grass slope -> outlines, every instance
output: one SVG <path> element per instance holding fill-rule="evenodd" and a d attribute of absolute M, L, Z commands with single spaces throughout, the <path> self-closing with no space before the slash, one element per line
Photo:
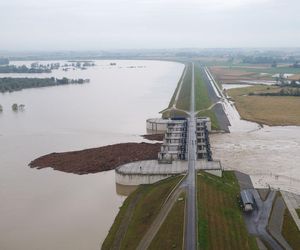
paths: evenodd
<path fill-rule="evenodd" d="M 288 125 L 300 125 L 300 97 L 280 96 L 248 96 L 248 94 L 252 92 L 256 92 L 277 91 L 276 87 L 258 86 L 250 86 L 252 87 L 232 89 L 228 91 L 229 95 L 234 99 L 237 109 L 242 118 L 243 119 L 253 121 L 258 123 L 265 124 L 273 126 Z"/>
<path fill-rule="evenodd" d="M 183 78 L 185 70 L 187 66 L 186 64 L 184 71 L 183 69 L 183 72 L 179 80 L 176 88 L 170 101 L 168 107 L 169 108 L 173 106 L 175 99 L 176 96 L 180 86 L 180 84 Z"/>
<path fill-rule="evenodd" d="M 192 65 L 189 63 L 187 66 L 187 72 L 183 80 L 183 82 L 181 90 L 179 94 L 179 96 L 176 107 L 183 110 L 189 111 L 190 109 L 190 103 L 191 91 L 192 73 Z"/>
<path fill-rule="evenodd" d="M 209 249 L 217 249 L 215 250 L 226 249 L 237 250 L 258 249 L 255 238 L 249 235 L 246 228 L 242 215 L 236 200 L 236 196 L 240 191 L 238 183 L 233 172 L 223 172 L 223 177 L 221 178 L 202 172 L 197 175 L 198 224 L 198 245 L 200 250 Z"/>
<path fill-rule="evenodd" d="M 282 230 L 282 234 L 283 236 L 291 247 L 295 250 L 299 250 L 300 248 L 300 232 L 287 208 L 285 211 L 283 225 Z"/>
<path fill-rule="evenodd" d="M 165 221 L 154 238 L 148 250 L 171 249 L 182 249 L 183 239 L 184 218 L 185 200 L 185 193 L 181 194 L 182 200 L 177 200 Z"/>
<path fill-rule="evenodd" d="M 212 109 L 208 110 L 204 110 L 209 108 L 212 104 L 212 103 L 209 97 L 207 88 L 202 77 L 200 69 L 198 64 L 195 64 L 195 71 L 194 69 L 195 77 L 195 109 L 196 111 L 203 110 L 197 114 L 198 117 L 203 116 L 205 116 L 210 117 L 212 124 L 212 129 L 216 130 L 219 129 L 219 125 L 215 114 L 213 110 Z"/>
<path fill-rule="evenodd" d="M 163 203 L 170 192 L 172 190 L 182 177 L 180 176 L 169 178 L 151 185 L 142 185 L 126 199 L 121 208 L 106 238 L 102 246 L 102 249 L 111 249 L 118 229 L 120 226 L 130 202 L 131 202 L 137 194 L 141 196 L 134 209 L 131 220 L 129 222 L 128 229 L 123 240 L 121 244 L 121 249 L 135 249 L 146 232 L 154 220 L 160 210 Z"/>

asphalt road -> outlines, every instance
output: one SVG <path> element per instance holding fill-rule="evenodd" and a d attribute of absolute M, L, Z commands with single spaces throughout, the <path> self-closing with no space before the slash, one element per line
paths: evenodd
<path fill-rule="evenodd" d="M 194 80 L 194 64 L 192 64 L 193 69 L 192 72 L 192 81 L 191 96 L 190 113 L 190 117 L 188 123 L 188 173 L 186 181 L 187 189 L 187 201 L 186 214 L 185 237 L 185 249 L 190 250 L 195 250 L 197 247 L 197 232 L 196 228 L 197 224 L 196 198 L 196 185 L 195 172 L 196 150 L 196 126 L 195 115 Z"/>

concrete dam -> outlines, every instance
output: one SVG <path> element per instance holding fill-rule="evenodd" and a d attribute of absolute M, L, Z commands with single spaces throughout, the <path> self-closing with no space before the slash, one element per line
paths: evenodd
<path fill-rule="evenodd" d="M 158 181 L 175 175 L 186 174 L 188 171 L 188 140 L 189 136 L 188 127 L 190 122 L 191 122 L 189 118 L 170 119 L 154 118 L 156 119 L 148 119 L 146 122 L 147 132 L 151 134 L 160 134 L 164 133 L 164 138 L 157 160 L 139 161 L 126 164 L 119 167 L 115 170 L 116 178 L 116 184 L 127 185 L 151 184 Z M 209 133 L 211 130 L 211 122 L 209 117 L 200 117 L 195 119 L 196 135 L 197 160 L 195 166 L 196 170 L 204 170 L 216 175 L 221 176 L 222 174 L 222 167 L 219 161 L 214 161 L 212 158 L 209 139 Z"/>

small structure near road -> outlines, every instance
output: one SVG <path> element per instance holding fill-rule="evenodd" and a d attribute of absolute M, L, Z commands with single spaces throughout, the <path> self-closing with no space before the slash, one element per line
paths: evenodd
<path fill-rule="evenodd" d="M 243 210 L 246 212 L 250 212 L 254 210 L 254 200 L 252 192 L 248 189 L 247 189 L 240 191 L 240 196 L 242 204 Z"/>

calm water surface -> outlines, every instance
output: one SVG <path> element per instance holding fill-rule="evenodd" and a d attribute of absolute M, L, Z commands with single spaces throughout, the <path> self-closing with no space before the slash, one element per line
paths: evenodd
<path fill-rule="evenodd" d="M 177 63 L 149 61 L 116 61 L 117 66 L 109 66 L 110 61 L 96 61 L 97 66 L 84 70 L 73 70 L 66 72 L 59 70 L 54 71 L 50 74 L 28 75 L 30 74 L 0 74 L 0 77 L 6 76 L 31 77 L 48 77 L 89 78 L 92 82 L 82 85 L 73 85 L 24 90 L 8 94 L 0 94 L 0 104 L 5 108 L 0 116 L 0 250 L 16 250 L 20 249 L 43 250 L 54 249 L 71 250 L 99 249 L 125 197 L 117 194 L 114 173 L 113 171 L 96 174 L 80 176 L 47 169 L 39 170 L 31 169 L 26 165 L 33 159 L 44 154 L 100 146 L 114 143 L 132 141 L 142 141 L 139 135 L 145 133 L 145 119 L 158 116 L 158 112 L 167 106 L 184 66 Z M 10 110 L 13 103 L 26 104 L 25 112 L 15 113 Z M 32 62 L 12 62 L 16 64 L 29 64 Z M 135 68 L 129 66 L 140 66 Z"/>

